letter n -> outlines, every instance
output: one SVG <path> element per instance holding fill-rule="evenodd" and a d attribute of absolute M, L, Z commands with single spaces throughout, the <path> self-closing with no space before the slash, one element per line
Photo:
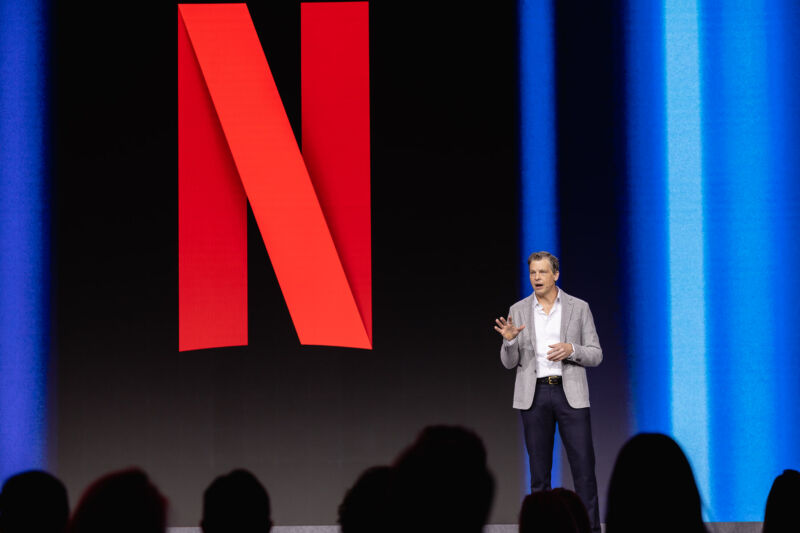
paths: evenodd
<path fill-rule="evenodd" d="M 368 6 L 366 2 L 301 3 L 302 156 L 245 4 L 182 4 L 178 6 L 179 324 L 179 351 L 247 344 L 247 206 L 249 202 L 301 344 L 372 349 L 371 291 Z"/>

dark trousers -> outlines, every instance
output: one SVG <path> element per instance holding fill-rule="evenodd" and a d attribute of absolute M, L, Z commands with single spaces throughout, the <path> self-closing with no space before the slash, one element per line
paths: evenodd
<path fill-rule="evenodd" d="M 575 490 L 587 509 L 592 530 L 600 532 L 599 506 L 595 470 L 595 459 L 591 431 L 590 408 L 575 409 L 569 405 L 564 393 L 562 385 L 553 385 L 537 383 L 532 407 L 521 411 L 526 445 L 530 461 L 531 491 L 551 490 L 551 475 L 555 430 L 557 424 L 570 464 Z"/>

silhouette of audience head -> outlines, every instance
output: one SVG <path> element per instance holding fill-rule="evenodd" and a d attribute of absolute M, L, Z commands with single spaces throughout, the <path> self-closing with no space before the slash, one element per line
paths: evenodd
<path fill-rule="evenodd" d="M 523 501 L 519 521 L 519 533 L 590 533 L 591 529 L 588 514 L 578 495 L 574 492 L 563 488 L 557 488 L 552 490 L 534 492 L 526 497 Z"/>
<path fill-rule="evenodd" d="M 395 461 L 392 488 L 392 496 L 395 514 L 393 521 L 397 531 L 439 532 L 457 531 L 461 533 L 481 532 L 489 514 L 494 494 L 494 480 L 487 467 L 485 449 L 479 437 L 473 432 L 465 428 L 452 426 L 432 426 L 424 429 L 416 441 Z"/>
<path fill-rule="evenodd" d="M 69 533 L 106 533 L 110 531 L 117 533 L 164 533 L 166 525 L 166 501 L 144 472 L 136 467 L 107 474 L 96 481 L 87 489 L 74 512 L 68 529 Z"/>
<path fill-rule="evenodd" d="M 248 471 L 241 469 L 237 469 L 214 480 L 204 493 L 203 512 L 201 526 L 203 533 L 241 532 L 268 533 L 272 527 L 270 499 L 267 491 L 254 475 Z"/>
<path fill-rule="evenodd" d="M 346 493 L 338 509 L 338 521 L 342 533 L 375 533 L 387 530 L 390 511 L 390 486 L 392 479 L 392 469 L 387 466 L 375 466 L 364 471 L 355 483 Z"/>
<path fill-rule="evenodd" d="M 28 532 L 33 533 L 64 533 L 69 516 L 67 492 L 63 484 L 51 474 L 41 471 L 27 471 L 8 478 L 4 484 L 0 493 L 0 533 Z"/>
<path fill-rule="evenodd" d="M 702 516 L 701 501 L 690 464 L 678 444 L 668 436 L 661 434 L 639 434 L 630 439 L 622 448 L 617 458 L 609 485 L 607 501 L 606 533 L 621 533 L 647 531 L 655 533 L 680 531 L 687 533 L 705 532 Z"/>
<path fill-rule="evenodd" d="M 786 470 L 776 478 L 769 493 L 766 505 L 762 533 L 772 533 L 795 532 L 800 531 L 800 510 L 798 506 L 800 502 L 800 472 L 793 470 Z"/>

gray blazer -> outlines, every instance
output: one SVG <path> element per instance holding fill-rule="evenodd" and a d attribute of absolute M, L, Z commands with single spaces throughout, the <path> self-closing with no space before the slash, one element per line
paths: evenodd
<path fill-rule="evenodd" d="M 563 387 L 569 405 L 574 408 L 589 407 L 589 394 L 585 368 L 597 366 L 602 362 L 602 352 L 591 312 L 586 302 L 571 296 L 560 289 L 561 300 L 561 342 L 572 343 L 575 351 L 566 359 L 562 361 Z M 535 334 L 533 315 L 534 298 L 533 294 L 511 306 L 509 313 L 515 325 L 523 325 L 527 326 L 519 333 L 514 344 L 510 345 L 504 338 L 500 353 L 501 362 L 508 369 L 516 368 L 516 377 L 514 393 L 513 407 L 519 409 L 527 409 L 531 407 L 536 389 Z"/>

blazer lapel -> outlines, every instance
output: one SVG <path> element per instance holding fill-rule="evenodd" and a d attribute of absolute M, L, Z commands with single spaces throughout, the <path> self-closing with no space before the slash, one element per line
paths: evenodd
<path fill-rule="evenodd" d="M 525 330 L 528 331 L 527 337 L 530 343 L 530 349 L 533 350 L 536 344 L 535 331 L 535 326 L 532 313 L 534 302 L 533 294 L 526 299 L 526 302 L 522 309 L 523 317 L 523 322 L 526 326 Z"/>
<path fill-rule="evenodd" d="M 561 299 L 561 304 L 562 306 L 561 313 L 560 342 L 566 342 L 566 334 L 569 323 L 574 305 L 573 304 L 572 297 L 559 288 Z"/>

